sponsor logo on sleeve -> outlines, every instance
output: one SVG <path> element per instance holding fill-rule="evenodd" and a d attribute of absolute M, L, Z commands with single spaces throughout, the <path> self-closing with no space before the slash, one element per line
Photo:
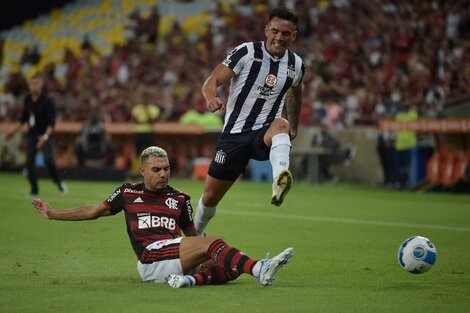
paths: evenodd
<path fill-rule="evenodd" d="M 192 219 L 193 209 L 190 201 L 189 198 L 186 202 L 186 206 L 188 211 L 189 219 L 190 221 L 194 220 Z"/>
<path fill-rule="evenodd" d="M 107 202 L 112 202 L 116 197 L 117 196 L 121 193 L 121 189 L 117 189 L 109 198 L 108 196 Z"/>

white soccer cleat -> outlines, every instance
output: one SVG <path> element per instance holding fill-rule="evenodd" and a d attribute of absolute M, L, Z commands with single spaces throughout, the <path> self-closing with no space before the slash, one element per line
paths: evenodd
<path fill-rule="evenodd" d="M 270 286 L 274 280 L 274 277 L 277 271 L 288 263 L 289 263 L 292 257 L 294 252 L 294 248 L 288 248 L 284 250 L 284 251 L 272 258 L 269 258 L 269 253 L 266 259 L 260 261 L 262 262 L 260 272 L 258 278 L 260 285 L 265 286 Z"/>
<path fill-rule="evenodd" d="M 293 183 L 293 179 L 292 175 L 289 170 L 283 170 L 274 180 L 274 181 L 272 185 L 272 191 L 273 189 L 271 204 L 278 206 L 280 206 L 283 202 L 284 198 L 291 188 Z"/>
<path fill-rule="evenodd" d="M 60 182 L 58 185 L 58 189 L 61 194 L 64 195 L 68 194 L 68 189 L 67 185 L 63 182 Z"/>
<path fill-rule="evenodd" d="M 177 275 L 169 274 L 165 279 L 166 282 L 170 287 L 175 288 L 181 288 L 186 287 L 185 284 L 185 276 L 181 275 Z"/>

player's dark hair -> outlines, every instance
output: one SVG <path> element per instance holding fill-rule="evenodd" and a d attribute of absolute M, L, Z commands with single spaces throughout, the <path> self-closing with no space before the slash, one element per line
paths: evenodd
<path fill-rule="evenodd" d="M 292 22 L 296 27 L 298 23 L 298 17 L 297 13 L 293 10 L 281 6 L 276 8 L 272 10 L 269 16 L 269 21 L 276 17 L 285 20 Z"/>

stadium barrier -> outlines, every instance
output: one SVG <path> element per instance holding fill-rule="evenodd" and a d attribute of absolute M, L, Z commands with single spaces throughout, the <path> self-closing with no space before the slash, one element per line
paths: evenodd
<path fill-rule="evenodd" d="M 183 125 L 177 122 L 161 122 L 154 125 L 154 131 L 157 145 L 168 151 L 174 175 L 185 175 L 186 170 L 191 161 L 196 157 L 210 157 L 216 144 L 220 129 L 208 129 L 196 124 Z M 135 171 L 139 168 L 132 165 L 137 163 L 136 161 L 137 157 L 134 151 L 134 124 L 130 123 L 103 123 L 106 131 L 110 139 L 116 150 L 116 167 L 121 170 L 126 171 Z M 56 157 L 57 163 L 60 168 L 74 168 L 77 164 L 76 157 L 74 154 L 74 146 L 83 124 L 79 122 L 68 122 L 64 123 L 57 123 L 55 131 L 56 135 Z M 0 123 L 0 132 L 5 134 L 11 131 L 15 127 L 16 123 Z"/>
<path fill-rule="evenodd" d="M 415 121 L 396 121 L 392 119 L 381 119 L 379 123 L 379 129 L 384 132 L 387 131 L 413 131 L 417 132 L 440 133 L 470 133 L 470 119 L 419 119 Z"/>
<path fill-rule="evenodd" d="M 470 128 L 458 128 L 455 124 L 456 118 L 445 123 L 439 121 L 445 128 L 440 129 L 435 126 L 436 120 L 431 120 L 431 124 L 421 123 L 413 123 L 400 128 L 407 123 L 382 123 L 380 128 L 373 127 L 359 126 L 346 129 L 335 129 L 330 132 L 344 144 L 353 143 L 357 146 L 357 155 L 349 167 L 337 167 L 333 169 L 342 182 L 350 182 L 365 183 L 375 185 L 381 184 L 383 180 L 383 174 L 377 151 L 377 139 L 381 131 L 386 129 L 394 131 L 413 128 L 417 132 L 429 135 L 433 140 L 420 143 L 414 151 L 412 161 L 410 177 L 411 187 L 419 187 L 423 179 L 429 178 L 431 167 L 428 162 L 435 151 L 437 146 L 438 151 L 454 151 L 459 157 L 460 163 L 453 157 L 445 157 L 449 160 L 446 165 L 448 169 L 447 176 L 443 176 L 444 160 L 439 164 L 439 174 L 434 176 L 440 179 L 433 179 L 439 184 L 447 186 L 452 185 L 457 180 L 462 180 L 462 173 L 470 167 L 464 167 L 463 155 L 467 155 L 470 159 L 470 137 L 468 133 Z M 296 156 L 307 148 L 311 139 L 311 127 L 301 127 L 297 138 L 293 143 L 291 166 L 295 177 L 299 179 L 306 170 L 305 165 L 297 164 Z M 468 123 L 470 119 L 462 119 Z"/>

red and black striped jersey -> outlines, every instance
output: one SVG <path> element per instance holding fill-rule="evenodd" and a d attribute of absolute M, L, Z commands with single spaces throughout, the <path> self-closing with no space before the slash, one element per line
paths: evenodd
<path fill-rule="evenodd" d="M 146 189 L 143 183 L 138 183 L 134 184 L 126 183 L 115 190 L 102 204 L 108 207 L 113 215 L 114 215 L 124 210 L 127 227 L 127 231 L 134 250 L 140 261 L 142 253 L 147 245 L 156 241 L 175 238 L 181 236 L 181 231 L 185 232 L 194 230 L 194 223 L 192 217 L 192 208 L 189 195 L 169 186 L 165 189 L 159 192 L 154 192 Z"/>

